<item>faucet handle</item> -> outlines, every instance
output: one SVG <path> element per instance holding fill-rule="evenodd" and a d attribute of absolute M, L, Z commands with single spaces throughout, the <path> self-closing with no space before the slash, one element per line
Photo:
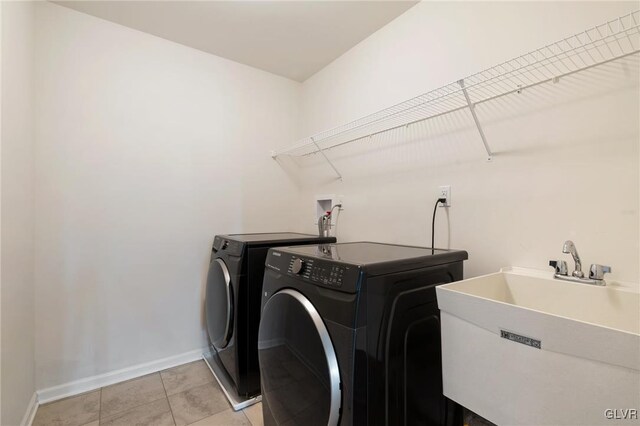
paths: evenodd
<path fill-rule="evenodd" d="M 611 271 L 611 267 L 609 266 L 605 266 L 597 264 L 592 264 L 590 268 L 589 277 L 591 279 L 599 280 L 603 280 L 604 278 L 604 274 L 606 273 L 610 273 Z"/>
<path fill-rule="evenodd" d="M 564 276 L 568 275 L 568 269 L 566 261 L 562 260 L 550 260 L 549 262 L 549 266 L 551 266 L 555 268 L 555 273 L 559 275 L 564 275 Z"/>

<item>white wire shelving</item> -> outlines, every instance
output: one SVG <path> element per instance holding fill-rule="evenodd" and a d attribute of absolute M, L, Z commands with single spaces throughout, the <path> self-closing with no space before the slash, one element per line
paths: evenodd
<path fill-rule="evenodd" d="M 321 132 L 301 140 L 286 149 L 272 152 L 272 157 L 287 156 L 297 157 L 321 154 L 341 180 L 342 176 L 326 154 L 327 150 L 430 119 L 466 109 L 470 112 L 487 155 L 487 160 L 491 161 L 493 154 L 475 111 L 476 106 L 511 94 L 520 93 L 529 88 L 548 83 L 557 83 L 564 77 L 635 54 L 640 53 L 640 10 L 638 10 L 525 54 L 390 107 L 342 125 Z"/>

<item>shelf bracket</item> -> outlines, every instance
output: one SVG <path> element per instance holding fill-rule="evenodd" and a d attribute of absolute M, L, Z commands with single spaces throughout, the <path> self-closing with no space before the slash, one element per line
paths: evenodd
<path fill-rule="evenodd" d="M 492 157 L 493 155 L 489 146 L 482 128 L 480 124 L 479 120 L 475 111 L 475 104 L 472 103 L 464 83 L 464 79 L 462 79 L 457 82 L 461 87 L 469 108 L 474 121 L 476 125 L 481 138 L 488 156 L 486 161 L 492 161 Z"/>
<path fill-rule="evenodd" d="M 338 179 L 342 181 L 342 176 L 331 161 L 320 147 L 313 137 L 310 138 L 310 139 L 316 147 L 319 153 L 320 152 L 324 158 L 338 176 Z"/>

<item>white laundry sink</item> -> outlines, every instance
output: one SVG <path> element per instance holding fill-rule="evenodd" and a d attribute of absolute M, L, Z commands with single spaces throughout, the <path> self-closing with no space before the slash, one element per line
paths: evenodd
<path fill-rule="evenodd" d="M 554 279 L 553 273 L 519 268 L 506 268 L 497 273 L 444 285 L 437 287 L 438 304 L 442 315 L 443 384 L 445 395 L 499 425 L 583 425 L 640 424 L 640 295 L 636 290 L 613 283 L 603 287 Z"/>

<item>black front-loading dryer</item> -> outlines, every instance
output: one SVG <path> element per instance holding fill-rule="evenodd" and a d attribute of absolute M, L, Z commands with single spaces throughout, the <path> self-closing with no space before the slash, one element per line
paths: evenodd
<path fill-rule="evenodd" d="M 259 400 L 260 384 L 257 350 L 257 339 L 265 259 L 269 248 L 273 247 L 336 242 L 335 238 L 304 234 L 284 232 L 271 233 L 219 235 L 214 238 L 206 286 L 205 307 L 206 326 L 210 344 L 209 350 L 204 357 L 234 409 L 238 410 Z"/>
<path fill-rule="evenodd" d="M 443 396 L 442 385 L 439 313 L 434 286 L 462 279 L 467 252 L 364 242 L 270 249 L 267 257 L 263 288 L 262 311 L 258 342 L 264 422 L 266 426 L 303 425 L 435 425 L 439 426 L 462 424 L 461 408 Z"/>

